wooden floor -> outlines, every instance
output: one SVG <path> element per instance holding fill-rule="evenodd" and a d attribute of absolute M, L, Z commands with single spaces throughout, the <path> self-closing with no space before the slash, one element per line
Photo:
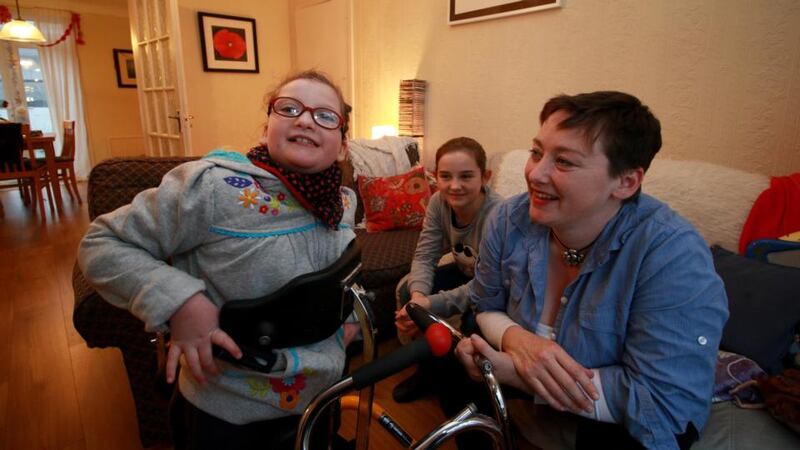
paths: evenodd
<path fill-rule="evenodd" d="M 73 299 L 71 277 L 77 246 L 88 225 L 85 184 L 80 183 L 84 204 L 72 203 L 64 190 L 65 214 L 54 219 L 49 211 L 45 224 L 23 204 L 16 189 L 0 189 L 0 310 L 0 450 L 43 449 L 96 450 L 141 450 L 133 404 L 120 353 L 117 349 L 89 349 L 72 326 Z M 397 405 L 391 399 L 391 388 L 409 373 L 410 369 L 377 385 L 376 400 L 415 438 L 421 437 L 444 419 L 433 398 L 425 398 L 409 404 Z M 371 430 L 371 448 L 390 450 L 403 448 L 376 424 Z M 342 435 L 352 436 L 353 413 L 344 413 Z M 393 345 L 390 341 L 382 346 L 383 352 Z M 442 448 L 455 448 L 451 443 Z"/>

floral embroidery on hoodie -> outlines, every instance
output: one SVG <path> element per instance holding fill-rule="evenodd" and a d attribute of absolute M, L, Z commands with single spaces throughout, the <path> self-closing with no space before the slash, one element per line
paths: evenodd
<path fill-rule="evenodd" d="M 277 216 L 283 211 L 290 211 L 300 206 L 299 203 L 290 197 L 284 192 L 271 193 L 266 191 L 255 179 L 251 180 L 243 177 L 235 176 L 228 176 L 223 179 L 227 184 L 237 189 L 236 194 L 238 204 L 247 209 L 256 210 L 263 215 L 269 214 L 273 216 Z"/>
<path fill-rule="evenodd" d="M 282 378 L 270 378 L 266 379 L 252 378 L 247 378 L 247 383 L 253 396 L 265 399 L 270 392 L 274 392 L 278 395 L 280 408 L 289 410 L 295 408 L 299 402 L 301 397 L 301 392 L 305 389 L 307 377 L 311 375 L 313 371 L 309 369 L 303 369 L 304 373 Z"/>
<path fill-rule="evenodd" d="M 259 204 L 258 199 L 258 193 L 256 190 L 252 190 L 248 188 L 239 191 L 238 201 L 240 205 L 247 209 L 252 209 Z"/>

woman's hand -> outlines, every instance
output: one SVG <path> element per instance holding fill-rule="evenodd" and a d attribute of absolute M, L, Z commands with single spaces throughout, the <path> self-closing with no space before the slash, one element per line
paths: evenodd
<path fill-rule="evenodd" d="M 599 396 L 591 380 L 594 375 L 592 371 L 580 365 L 557 343 L 537 336 L 516 325 L 507 329 L 502 338 L 502 350 L 509 354 L 519 376 L 532 392 L 547 402 L 551 407 L 563 411 L 568 410 L 574 413 L 591 412 L 593 403 Z"/>
<path fill-rule="evenodd" d="M 479 335 L 473 334 L 467 339 L 462 339 L 457 346 L 455 354 L 465 368 L 469 376 L 475 381 L 482 381 L 481 371 L 477 365 L 477 360 L 478 356 L 482 355 L 492 363 L 493 372 L 498 382 L 502 384 L 511 386 L 530 394 L 535 394 L 522 380 L 517 373 L 512 359 L 510 355 L 504 352 L 497 351 Z"/>
<path fill-rule="evenodd" d="M 240 349 L 230 336 L 219 328 L 219 310 L 203 293 L 197 293 L 188 299 L 175 313 L 170 319 L 171 336 L 166 364 L 166 378 L 168 383 L 174 382 L 178 364 L 182 353 L 192 375 L 200 383 L 205 383 L 205 372 L 214 375 L 219 372 L 212 354 L 212 344 L 218 345 L 236 358 L 241 358 L 242 354 Z"/>
<path fill-rule="evenodd" d="M 395 324 L 399 333 L 407 336 L 414 337 L 422 333 L 410 318 L 406 310 L 406 305 L 396 311 L 395 316 Z M 411 300 L 408 303 L 414 303 L 427 310 L 430 310 L 431 303 L 427 296 L 417 291 L 412 294 Z"/>
<path fill-rule="evenodd" d="M 462 339 L 459 343 L 456 349 L 456 354 L 458 358 L 465 367 L 470 377 L 476 381 L 482 381 L 482 376 L 477 365 L 477 358 L 482 355 L 492 363 L 493 372 L 497 381 L 502 384 L 509 385 L 527 393 L 533 394 L 532 390 L 524 383 L 517 373 L 512 359 L 510 355 L 504 352 L 497 351 L 479 335 L 473 334 L 467 339 Z"/>

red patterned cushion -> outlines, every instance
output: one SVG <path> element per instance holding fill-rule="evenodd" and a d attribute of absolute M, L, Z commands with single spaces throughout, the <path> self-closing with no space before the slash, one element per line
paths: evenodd
<path fill-rule="evenodd" d="M 358 176 L 358 188 L 364 204 L 367 232 L 371 233 L 388 230 L 399 229 L 421 229 L 426 207 L 431 194 L 429 186 L 426 180 L 424 168 L 419 166 L 404 174 L 390 177 L 378 177 Z"/>

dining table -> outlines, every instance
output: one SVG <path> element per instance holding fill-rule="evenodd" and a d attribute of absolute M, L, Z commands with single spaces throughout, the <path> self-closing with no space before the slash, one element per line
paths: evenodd
<path fill-rule="evenodd" d="M 56 158 L 54 144 L 55 138 L 55 134 L 47 134 L 33 135 L 29 134 L 24 136 L 26 148 L 34 150 L 40 150 L 44 155 L 45 164 L 48 170 L 49 176 L 49 180 L 54 197 L 58 214 L 63 213 L 63 205 L 60 186 L 58 176 L 56 165 Z"/>

